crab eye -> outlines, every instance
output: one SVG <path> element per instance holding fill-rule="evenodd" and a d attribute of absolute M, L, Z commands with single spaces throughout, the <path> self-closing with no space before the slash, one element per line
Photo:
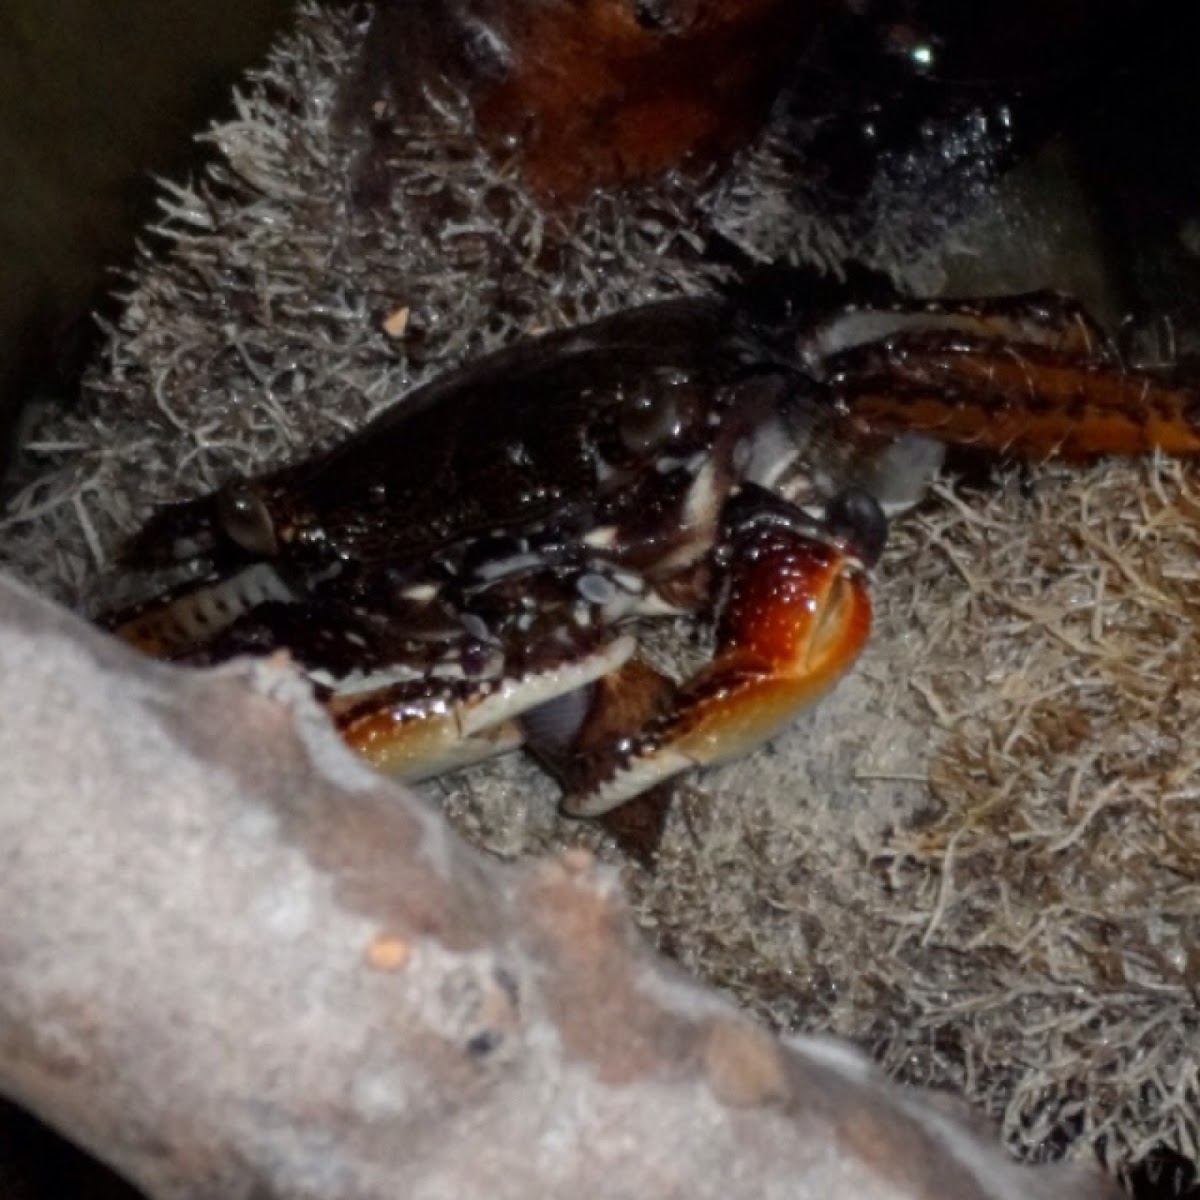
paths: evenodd
<path fill-rule="evenodd" d="M 223 488 L 218 495 L 217 502 L 218 517 L 225 534 L 240 547 L 253 554 L 269 557 L 278 554 L 278 545 L 272 519 L 263 500 L 245 483 L 234 483 Z"/>
<path fill-rule="evenodd" d="M 678 437 L 683 427 L 683 418 L 674 395 L 668 390 L 659 391 L 647 390 L 632 397 L 624 404 L 619 417 L 619 435 L 625 447 L 634 454 L 643 455 L 651 453 Z"/>

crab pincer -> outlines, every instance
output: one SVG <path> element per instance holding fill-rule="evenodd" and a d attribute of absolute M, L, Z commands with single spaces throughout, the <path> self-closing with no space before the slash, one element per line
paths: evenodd
<path fill-rule="evenodd" d="M 823 523 L 766 495 L 731 505 L 719 566 L 724 576 L 715 622 L 715 653 L 710 661 L 677 689 L 668 703 L 640 731 L 616 737 L 602 752 L 592 752 L 589 779 L 578 781 L 562 802 L 566 812 L 595 817 L 686 770 L 719 764 L 747 754 L 782 731 L 804 709 L 824 695 L 854 663 L 870 635 L 871 607 L 865 572 L 881 548 L 887 522 L 872 498 L 859 493 L 837 498 Z"/>

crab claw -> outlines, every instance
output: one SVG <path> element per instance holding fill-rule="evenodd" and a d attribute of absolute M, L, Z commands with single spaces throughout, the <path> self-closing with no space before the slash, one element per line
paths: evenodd
<path fill-rule="evenodd" d="M 856 551 L 843 539 L 821 539 L 806 529 L 773 522 L 745 527 L 734 544 L 729 561 L 728 589 L 717 625 L 717 653 L 711 662 L 681 687 L 668 711 L 632 737 L 619 739 L 599 758 L 588 786 L 565 798 L 564 808 L 577 815 L 597 816 L 684 770 L 720 763 L 744 755 L 783 730 L 799 711 L 823 695 L 851 667 L 867 640 L 870 624 L 870 605 L 862 563 Z"/>
<path fill-rule="evenodd" d="M 409 781 L 416 781 L 508 752 L 523 744 L 526 735 L 516 719 L 525 711 L 562 694 L 584 689 L 605 675 L 619 670 L 635 651 L 634 639 L 625 635 L 574 660 L 550 659 L 541 666 L 487 681 L 422 679 L 365 692 L 332 697 L 326 704 L 344 740 L 376 768 Z"/>

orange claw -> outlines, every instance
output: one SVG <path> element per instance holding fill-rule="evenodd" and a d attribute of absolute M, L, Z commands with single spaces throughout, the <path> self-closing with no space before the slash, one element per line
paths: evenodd
<path fill-rule="evenodd" d="M 617 745 L 606 770 L 586 792 L 566 797 L 564 808 L 579 815 L 598 815 L 686 769 L 720 763 L 745 754 L 782 731 L 798 712 L 827 692 L 855 661 L 870 633 L 870 603 L 860 564 L 844 546 L 819 541 L 789 528 L 772 527 L 757 530 L 738 546 L 730 571 L 730 586 L 717 627 L 717 652 L 712 662 L 683 685 L 668 713 L 637 736 Z"/>

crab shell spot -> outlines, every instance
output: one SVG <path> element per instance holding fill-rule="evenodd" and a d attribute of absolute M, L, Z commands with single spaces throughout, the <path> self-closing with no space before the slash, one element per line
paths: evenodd
<path fill-rule="evenodd" d="M 517 748 L 524 739 L 514 719 L 530 709 L 587 685 L 621 666 L 633 654 L 636 644 L 632 636 L 619 638 L 588 655 L 555 666 L 547 670 L 480 686 L 476 691 L 456 691 L 448 687 L 430 696 L 425 683 L 426 695 L 415 698 L 414 688 L 403 685 L 349 698 L 334 697 L 327 705 L 345 741 L 379 770 L 413 782 Z"/>
<path fill-rule="evenodd" d="M 459 619 L 462 626 L 471 637 L 481 642 L 487 642 L 496 640 L 486 622 L 477 614 L 469 612 L 461 613 Z"/>
<path fill-rule="evenodd" d="M 619 592 L 616 584 L 606 575 L 596 572 L 585 572 L 576 579 L 576 589 L 582 597 L 591 604 L 602 606 L 611 602 L 618 596 Z"/>
<path fill-rule="evenodd" d="M 611 547 L 618 541 L 619 531 L 616 525 L 605 525 L 593 529 L 584 534 L 582 540 L 584 545 L 596 549 L 606 549 Z"/>
<path fill-rule="evenodd" d="M 474 569 L 474 575 L 478 580 L 487 583 L 513 575 L 529 571 L 542 565 L 543 559 L 536 552 L 517 552 L 505 557 L 495 559 L 481 563 Z"/>
<path fill-rule="evenodd" d="M 566 810 L 579 815 L 597 816 L 687 769 L 721 763 L 748 753 L 783 730 L 800 711 L 819 698 L 848 670 L 866 643 L 870 626 L 870 600 L 858 563 L 837 547 L 796 537 L 773 539 L 753 547 L 753 562 L 736 575 L 719 625 L 717 657 L 682 688 L 670 715 L 634 741 L 631 752 L 615 764 L 608 777 L 565 801 Z"/>
<path fill-rule="evenodd" d="M 431 582 L 422 582 L 406 586 L 400 589 L 399 596 L 405 600 L 422 605 L 428 604 L 436 598 L 439 592 L 438 586 Z"/>

